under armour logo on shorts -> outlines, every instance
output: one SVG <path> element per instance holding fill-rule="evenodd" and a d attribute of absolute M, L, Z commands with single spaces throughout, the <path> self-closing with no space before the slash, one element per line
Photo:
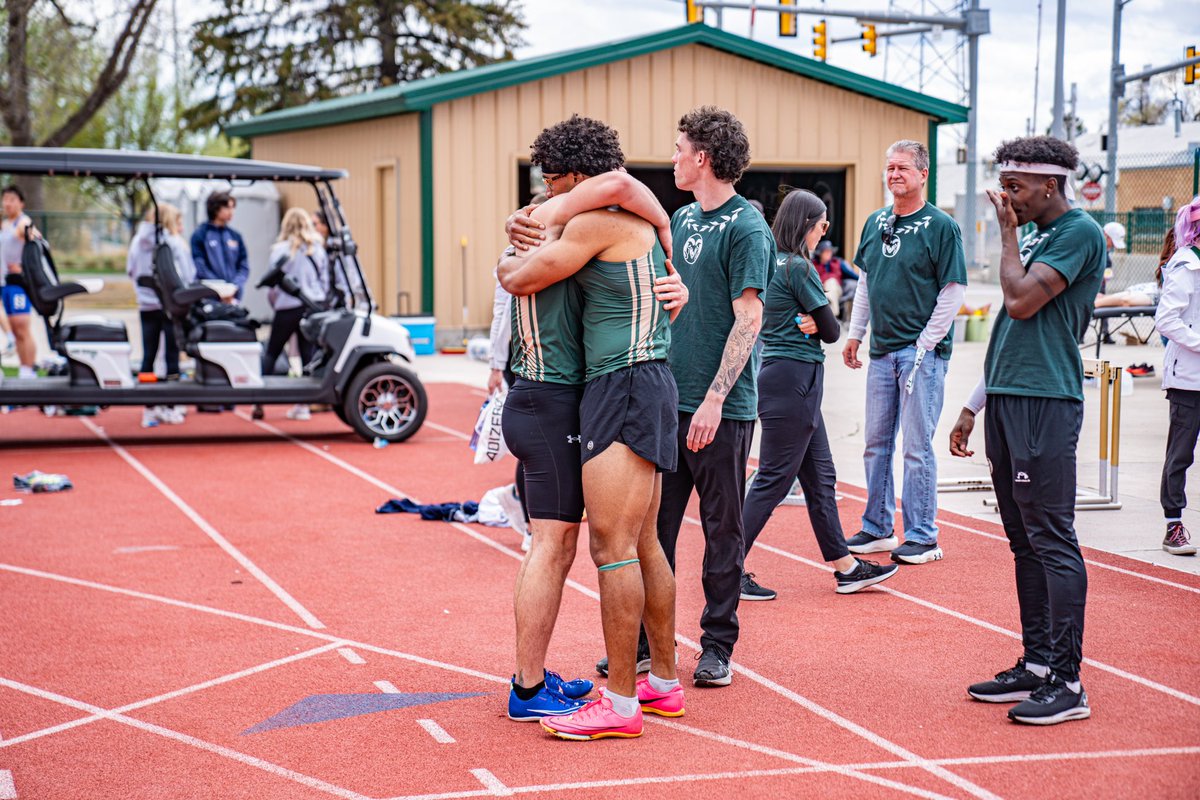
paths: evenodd
<path fill-rule="evenodd" d="M 567 441 L 569 444 L 574 443 L 581 443 L 581 435 L 567 435 Z"/>

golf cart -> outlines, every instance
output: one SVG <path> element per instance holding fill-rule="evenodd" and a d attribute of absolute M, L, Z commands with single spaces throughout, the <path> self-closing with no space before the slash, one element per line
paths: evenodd
<path fill-rule="evenodd" d="M 129 338 L 124 323 L 93 316 L 63 320 L 64 298 L 102 288 L 102 281 L 59 282 L 48 243 L 32 236 L 25 244 L 21 276 L 33 307 L 52 323 L 52 348 L 68 360 L 68 376 L 27 379 L 0 378 L 0 405 L 138 405 L 329 404 L 344 422 L 367 440 L 403 441 L 420 429 L 427 412 L 427 393 L 412 369 L 414 355 L 406 328 L 378 314 L 358 261 L 356 246 L 331 184 L 346 172 L 288 164 L 131 151 L 0 147 L 0 173 L 88 178 L 117 183 L 143 182 L 158 213 L 151 178 L 214 178 L 237 182 L 271 181 L 309 183 L 330 226 L 330 267 L 346 294 L 328 308 L 300 297 L 309 313 L 301 323 L 301 333 L 314 344 L 315 354 L 298 378 L 262 374 L 262 349 L 251 323 L 240 309 L 223 303 L 217 289 L 203 283 L 186 284 L 158 227 L 153 273 L 138 282 L 156 291 L 182 350 L 195 361 L 192 379 L 139 383 L 131 370 Z M 290 279 L 273 269 L 264 280 L 287 292 L 300 292 Z"/>

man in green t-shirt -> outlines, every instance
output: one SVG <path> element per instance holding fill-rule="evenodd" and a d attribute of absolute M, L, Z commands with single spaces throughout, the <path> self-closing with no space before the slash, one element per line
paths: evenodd
<path fill-rule="evenodd" d="M 661 507 L 658 516 L 658 537 L 674 569 L 677 538 L 693 488 L 698 492 L 705 548 L 702 580 L 706 603 L 701 619 L 703 649 L 692 680 L 699 686 L 723 686 L 731 683 L 730 658 L 739 633 L 737 615 L 743 568 L 743 502 L 745 473 L 757 409 L 755 345 L 764 312 L 760 294 L 767 286 L 774 269 L 774 240 L 763 216 L 734 191 L 734 185 L 750 162 L 750 148 L 743 124 L 727 111 L 706 105 L 687 113 L 681 118 L 673 161 L 676 187 L 694 193 L 697 201 L 676 211 L 671 222 L 674 263 L 689 291 L 689 301 L 674 324 L 669 361 L 679 392 L 678 468 L 663 476 Z"/>
<path fill-rule="evenodd" d="M 1002 191 L 987 191 L 997 213 L 1002 245 L 1000 280 L 1005 300 L 993 327 L 981 382 L 962 411 L 949 439 L 952 456 L 973 456 L 967 448 L 977 413 L 986 405 L 985 446 L 998 507 L 1014 558 L 1024 651 L 1015 666 L 967 689 L 969 695 L 984 702 L 1020 702 L 1007 713 L 1013 721 L 1043 725 L 1090 717 L 1090 707 L 1079 678 L 1087 587 L 1086 571 L 1074 528 L 1077 444 L 1083 417 L 1082 363 L 1077 344 L 1088 323 L 1105 267 L 1105 238 L 1099 226 L 1085 212 L 1071 206 L 1070 176 L 1079 164 L 1076 148 L 1054 137 L 1040 136 L 1006 141 L 995 153 Z M 1018 243 L 1017 228 L 1032 221 L 1037 229 Z"/>
<path fill-rule="evenodd" d="M 886 177 L 894 203 L 871 214 L 864 226 L 854 261 L 861 273 L 843 357 L 850 369 L 862 368 L 857 353 L 868 323 L 872 329 L 866 391 L 865 462 L 868 497 L 859 532 L 846 542 L 851 553 L 891 552 L 892 560 L 902 564 L 921 564 L 942 559 L 943 553 L 937 539 L 937 463 L 932 441 L 942 409 L 945 377 L 952 346 L 951 326 L 962 302 L 967 279 L 960 230 L 954 219 L 923 199 L 930 155 L 923 143 L 901 139 L 887 150 Z M 893 533 L 896 506 L 893 473 L 897 431 L 903 431 L 903 545 Z"/>

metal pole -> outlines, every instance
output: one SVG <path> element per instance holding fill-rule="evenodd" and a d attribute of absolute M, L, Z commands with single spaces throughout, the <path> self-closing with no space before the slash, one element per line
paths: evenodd
<path fill-rule="evenodd" d="M 1076 122 L 1077 106 L 1077 84 L 1073 82 L 1071 85 L 1070 96 L 1070 117 L 1069 126 L 1066 131 L 1067 141 L 1073 145 L 1075 138 L 1077 126 Z"/>
<path fill-rule="evenodd" d="M 1061 139 L 1065 139 L 1065 131 L 1063 122 L 1064 100 L 1064 59 L 1066 0 L 1058 0 L 1057 5 L 1056 45 L 1054 84 L 1054 93 L 1051 132 L 1052 136 Z"/>
<path fill-rule="evenodd" d="M 980 32 L 968 30 L 968 57 L 969 65 L 968 114 L 966 144 L 966 174 L 963 243 L 968 265 L 975 267 L 980 266 L 976 248 L 977 214 L 977 166 L 978 158 L 977 147 L 979 43 Z M 979 7 L 979 0 L 970 0 L 970 11 L 976 11 Z"/>
<path fill-rule="evenodd" d="M 1116 178 L 1118 142 L 1118 109 L 1119 99 L 1123 91 L 1123 84 L 1119 81 L 1123 70 L 1120 60 L 1120 35 L 1123 0 L 1113 0 L 1113 30 L 1108 133 L 1106 146 L 1107 168 L 1105 195 L 1105 215 L 1114 215 L 1116 211 Z"/>

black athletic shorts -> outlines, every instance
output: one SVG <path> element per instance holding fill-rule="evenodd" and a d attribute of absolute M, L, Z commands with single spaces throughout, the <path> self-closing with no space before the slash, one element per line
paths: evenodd
<path fill-rule="evenodd" d="M 580 409 L 583 462 L 601 453 L 613 442 L 620 442 L 642 458 L 655 464 L 659 472 L 673 472 L 677 467 L 678 393 L 674 378 L 665 361 L 650 361 L 598 376 L 586 384 Z"/>
<path fill-rule="evenodd" d="M 582 519 L 584 506 L 581 471 L 579 414 L 583 387 L 531 381 L 518 377 L 507 395 L 503 411 L 502 426 L 505 442 L 510 452 L 522 463 L 525 473 L 524 492 L 530 518 L 579 523 Z"/>

